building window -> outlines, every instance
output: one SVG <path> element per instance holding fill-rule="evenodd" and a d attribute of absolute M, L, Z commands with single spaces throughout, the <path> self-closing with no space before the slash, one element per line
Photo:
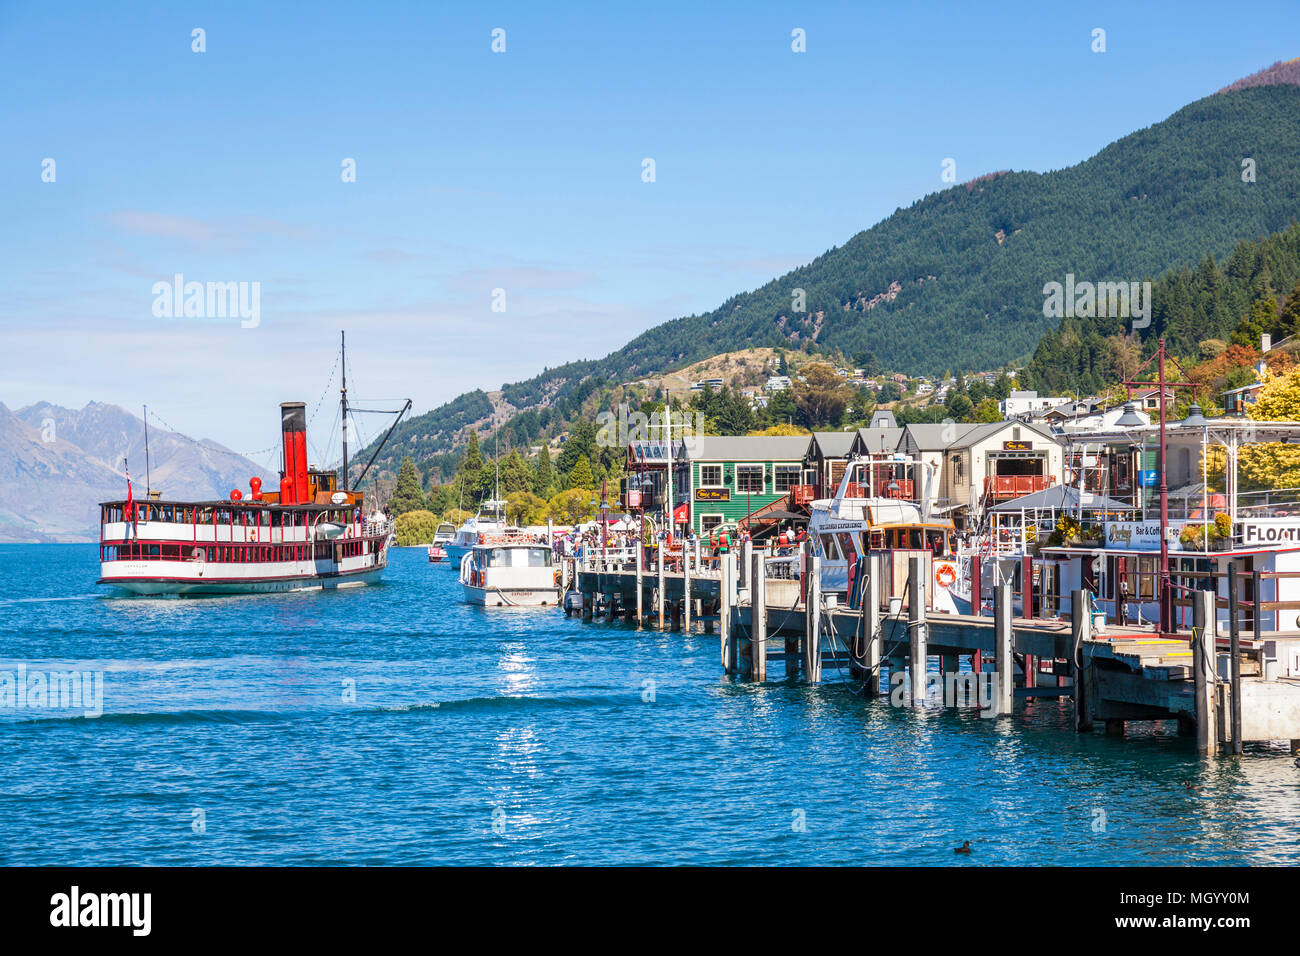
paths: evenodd
<path fill-rule="evenodd" d="M 774 471 L 774 492 L 785 492 L 799 483 L 801 468 L 797 465 L 776 465 Z"/>
<path fill-rule="evenodd" d="M 722 470 L 722 465 L 700 465 L 700 485 L 703 487 L 719 487 L 723 485 Z"/>
<path fill-rule="evenodd" d="M 762 465 L 738 465 L 736 471 L 736 489 L 738 493 L 762 493 L 764 489 L 764 470 Z"/>
<path fill-rule="evenodd" d="M 723 521 L 723 516 L 719 514 L 700 515 L 700 524 L 701 534 L 708 535 L 712 533 Z"/>
<path fill-rule="evenodd" d="M 952 473 L 954 481 L 962 481 L 964 478 L 964 454 L 959 453 L 952 457 Z"/>

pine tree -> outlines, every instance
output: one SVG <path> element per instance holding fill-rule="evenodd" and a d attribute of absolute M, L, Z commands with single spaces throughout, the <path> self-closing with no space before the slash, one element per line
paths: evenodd
<path fill-rule="evenodd" d="M 568 476 L 567 486 L 572 489 L 589 489 L 594 487 L 594 479 L 588 459 L 585 455 L 580 455 Z"/>
<path fill-rule="evenodd" d="M 534 493 L 544 499 L 550 499 L 553 490 L 554 474 L 548 448 L 544 445 L 536 460 L 533 487 Z"/>
<path fill-rule="evenodd" d="M 501 486 L 503 493 L 507 495 L 518 492 L 531 491 L 533 486 L 534 472 L 528 465 L 517 451 L 511 451 L 501 463 Z"/>
<path fill-rule="evenodd" d="M 407 455 L 401 465 L 393 493 L 389 503 L 389 507 L 394 516 L 417 510 L 425 510 L 425 502 L 417 470 L 411 458 Z"/>
<path fill-rule="evenodd" d="M 1289 336 L 1300 333 L 1300 281 L 1298 281 L 1289 294 L 1279 317 L 1279 330 L 1282 336 Z"/>

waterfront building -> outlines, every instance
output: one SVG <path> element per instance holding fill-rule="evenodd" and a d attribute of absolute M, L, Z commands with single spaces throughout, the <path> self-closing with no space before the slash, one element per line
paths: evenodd
<path fill-rule="evenodd" d="M 703 536 L 721 525 L 736 524 L 768 507 L 777 507 L 788 498 L 790 490 L 801 483 L 804 457 L 809 441 L 807 436 L 697 436 L 679 446 L 682 456 L 674 458 L 676 512 L 679 519 L 684 518 L 692 530 Z"/>

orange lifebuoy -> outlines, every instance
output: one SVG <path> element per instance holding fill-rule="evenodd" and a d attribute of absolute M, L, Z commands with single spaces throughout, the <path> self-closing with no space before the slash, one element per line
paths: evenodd
<path fill-rule="evenodd" d="M 957 577 L 956 570 L 951 564 L 945 563 L 939 563 L 935 569 L 935 580 L 937 585 L 946 588 L 950 587 L 955 581 Z"/>

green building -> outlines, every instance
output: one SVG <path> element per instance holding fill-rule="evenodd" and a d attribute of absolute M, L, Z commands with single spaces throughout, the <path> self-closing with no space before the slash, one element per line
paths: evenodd
<path fill-rule="evenodd" d="M 809 436 L 696 436 L 684 442 L 682 458 L 675 462 L 675 498 L 679 512 L 684 503 L 690 527 L 699 535 L 705 536 L 718 525 L 735 523 L 785 496 L 790 488 L 801 483 L 802 463 L 809 444 Z"/>

